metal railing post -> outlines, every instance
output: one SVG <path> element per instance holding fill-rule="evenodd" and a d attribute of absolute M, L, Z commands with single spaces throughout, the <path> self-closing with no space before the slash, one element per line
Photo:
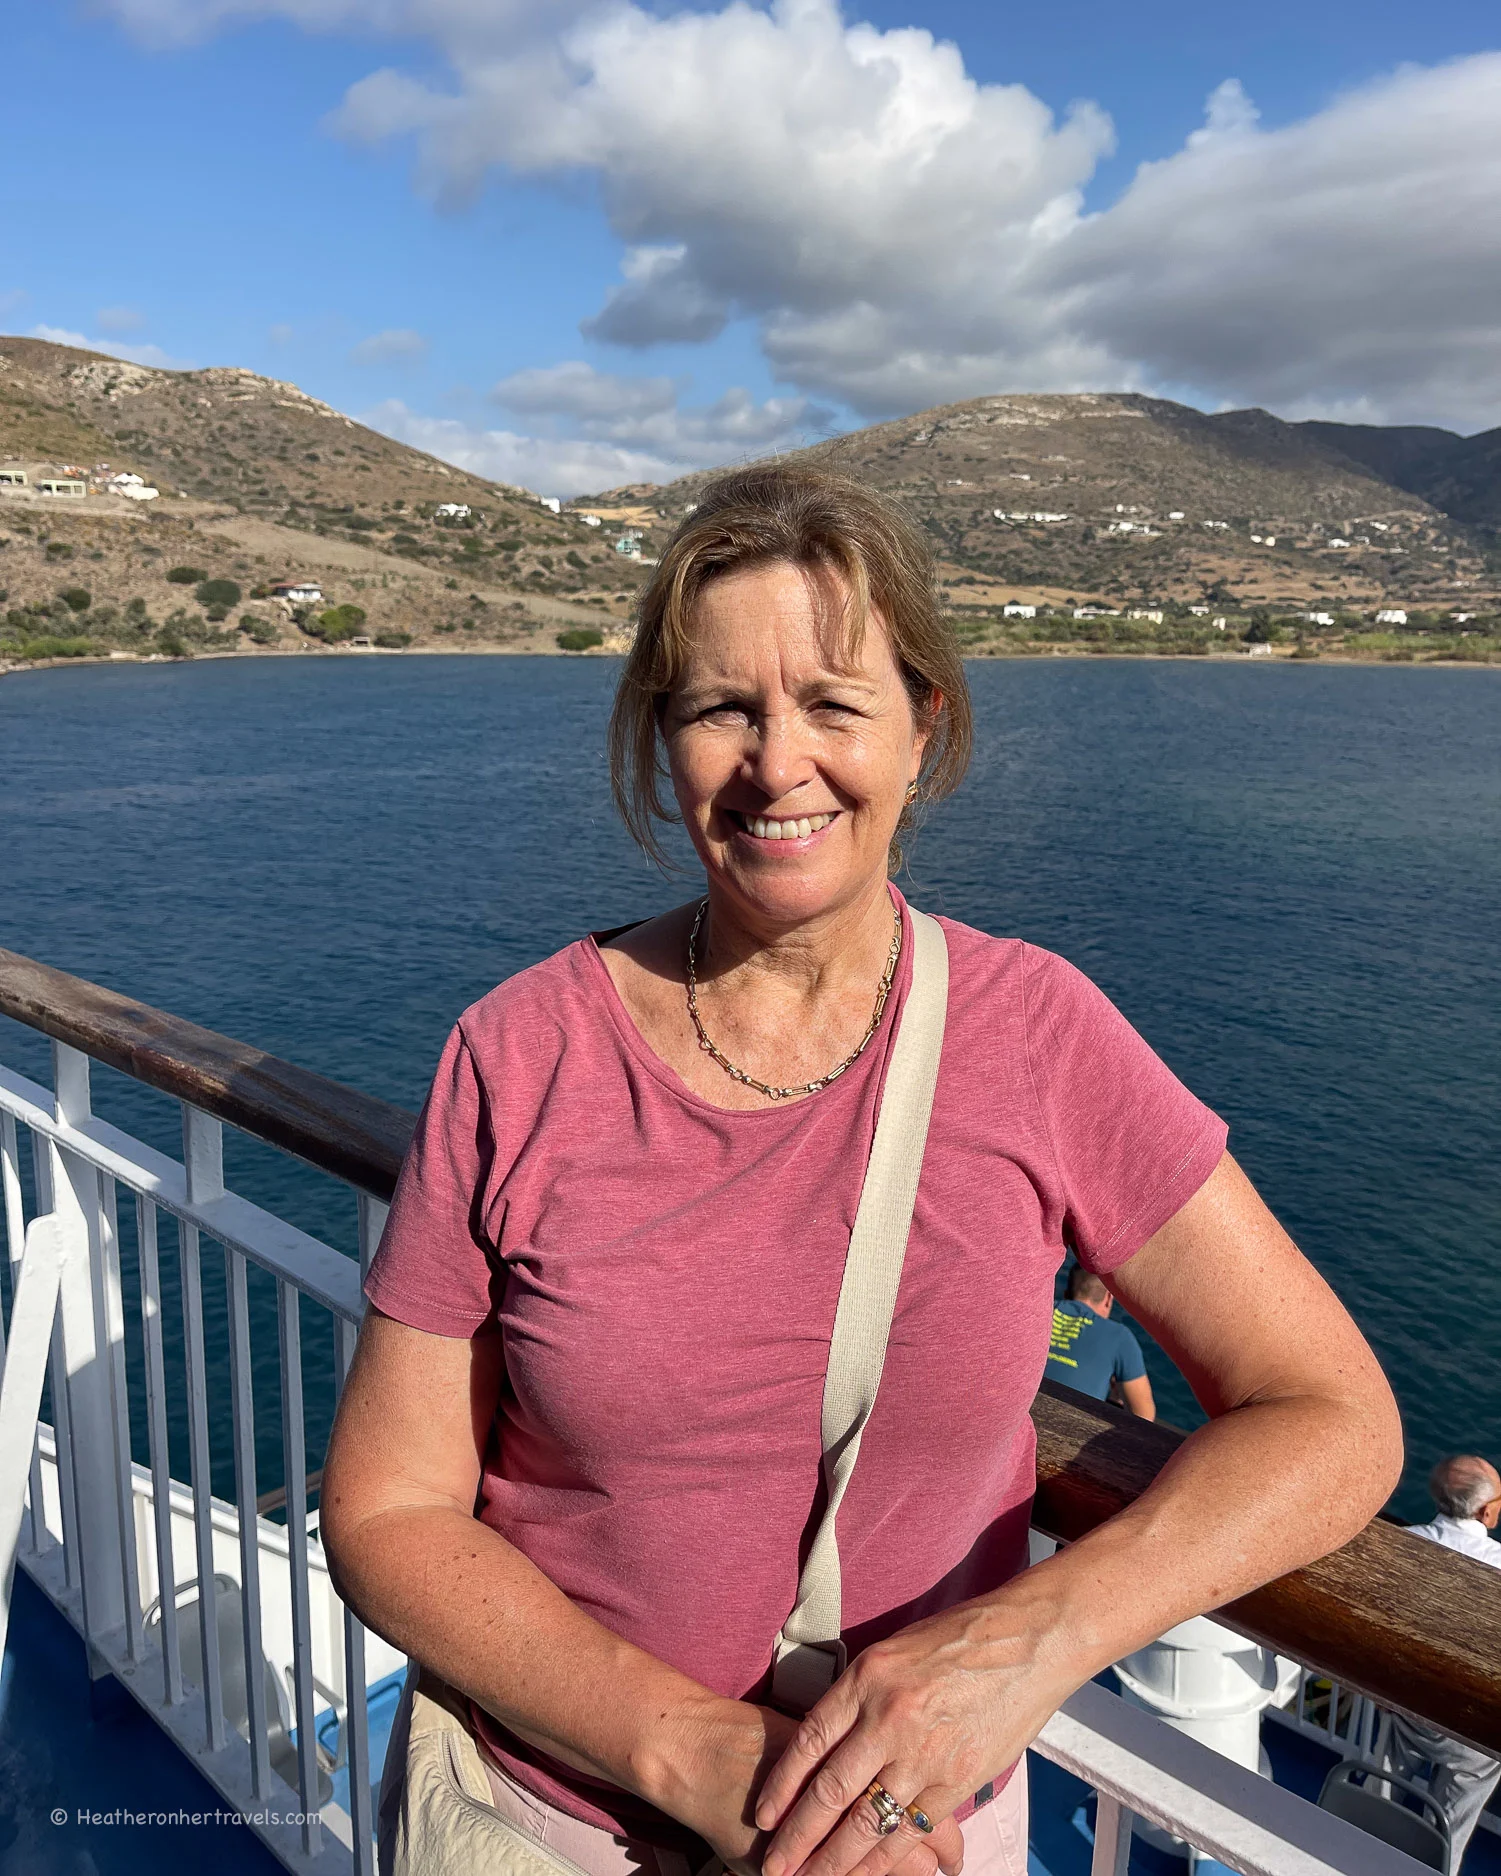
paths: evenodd
<path fill-rule="evenodd" d="M 10 1340 L 0 1370 L 0 1655 L 4 1654 L 16 1558 L 46 1372 L 47 1356 L 68 1240 L 57 1219 L 51 1214 L 35 1219 L 28 1230 L 13 1297 Z"/>
<path fill-rule="evenodd" d="M 1128 1876 L 1132 1835 L 1132 1815 L 1119 1801 L 1100 1791 L 1097 1795 L 1097 1806 L 1094 1848 L 1091 1865 L 1091 1876 Z"/>
<path fill-rule="evenodd" d="M 116 1431 L 112 1377 L 113 1363 L 105 1274 L 105 1223 L 98 1170 L 65 1147 L 49 1146 L 53 1209 L 70 1244 L 62 1266 L 58 1312 L 66 1377 L 68 1437 L 72 1466 L 80 1585 L 91 1678 L 98 1679 L 110 1671 L 95 1642 L 125 1624 L 121 1536 L 117 1514 Z M 53 1042 L 55 1109 L 57 1121 L 75 1127 L 86 1126 L 90 1118 L 89 1057 L 77 1048 Z"/>

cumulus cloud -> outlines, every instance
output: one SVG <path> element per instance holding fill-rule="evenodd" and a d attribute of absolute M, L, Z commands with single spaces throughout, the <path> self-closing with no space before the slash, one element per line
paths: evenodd
<path fill-rule="evenodd" d="M 91 338 L 72 330 L 38 323 L 30 329 L 29 336 L 56 344 L 120 359 L 127 362 L 166 369 L 190 369 L 185 362 L 171 357 L 156 344 L 127 344 L 116 340 Z"/>
<path fill-rule="evenodd" d="M 682 401 L 683 384 L 671 378 L 610 374 L 579 360 L 515 373 L 495 386 L 489 396 L 499 406 L 531 420 L 528 434 L 418 415 L 399 400 L 389 400 L 361 419 L 371 426 L 475 472 L 550 494 L 570 496 L 631 482 L 669 480 L 690 470 L 802 447 L 828 431 L 833 414 L 803 398 L 758 400 L 739 387 L 696 407 Z"/>
<path fill-rule="evenodd" d="M 650 456 L 668 474 L 801 446 L 831 432 L 834 412 L 803 397 L 756 400 L 744 388 L 734 387 L 712 402 L 696 406 L 683 402 L 684 382 L 667 377 L 606 373 L 581 360 L 550 367 L 529 369 L 511 375 L 492 388 L 491 400 L 517 414 L 538 420 L 545 437 L 569 436 Z"/>
<path fill-rule="evenodd" d="M 496 383 L 490 394 L 493 401 L 520 414 L 569 417 L 595 423 L 629 422 L 656 416 L 675 407 L 680 389 L 678 381 L 668 377 L 625 376 L 601 372 L 584 361 L 570 361 L 552 367 L 524 369 Z"/>
<path fill-rule="evenodd" d="M 352 362 L 362 365 L 380 365 L 396 363 L 413 363 L 425 356 L 429 348 L 427 339 L 413 329 L 387 329 L 363 339 L 352 348 L 350 355 Z"/>
<path fill-rule="evenodd" d="M 584 325 L 591 337 L 628 347 L 710 340 L 732 320 L 752 320 L 773 370 L 803 394 L 835 397 L 869 416 L 1002 389 L 1163 388 L 1210 404 L 1256 401 L 1296 414 L 1335 410 L 1477 428 L 1501 416 L 1501 54 L 1479 54 L 1430 69 L 1407 68 L 1341 96 L 1300 123 L 1268 129 L 1233 79 L 1210 97 L 1203 125 L 1178 151 L 1143 166 L 1113 205 L 1090 214 L 1083 196 L 1114 136 L 1105 111 L 1087 103 L 1059 118 L 1022 85 L 977 83 L 956 48 L 923 31 L 845 23 L 834 0 L 733 1 L 716 11 L 663 13 L 629 0 L 100 0 L 142 32 L 190 37 L 232 16 L 275 13 L 324 31 L 349 27 L 430 38 L 453 72 L 447 88 L 391 68 L 351 87 L 334 122 L 352 140 L 413 139 L 420 185 L 440 199 L 472 195 L 492 170 L 567 182 L 591 175 L 624 253 L 620 280 Z"/>
<path fill-rule="evenodd" d="M 1292 416 L 1379 413 L 1384 421 L 1447 421 L 1467 431 L 1501 421 L 1501 91 L 1501 54 L 1490 53 L 1429 70 L 1409 69 L 1341 98 L 1309 120 L 1271 131 L 1261 129 L 1238 87 L 1223 87 L 1211 102 L 1207 125 L 1175 157 L 1143 166 L 1121 200 L 1106 213 L 1087 219 L 1036 270 L 1036 288 L 1060 306 L 1071 329 L 1134 361 L 1149 378 L 1205 386 L 1225 400 L 1265 402 Z"/>
<path fill-rule="evenodd" d="M 432 417 L 410 410 L 402 401 L 392 399 L 363 414 L 360 420 L 376 430 L 483 477 L 562 498 L 636 482 L 662 482 L 681 472 L 681 466 L 649 452 L 582 438 L 542 437 L 470 425 L 458 420 Z"/>

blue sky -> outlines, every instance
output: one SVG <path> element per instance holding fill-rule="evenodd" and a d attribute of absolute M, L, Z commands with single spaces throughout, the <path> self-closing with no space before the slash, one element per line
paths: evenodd
<path fill-rule="evenodd" d="M 740 457 L 896 412 L 996 390 L 1134 388 L 1214 406 L 1260 403 L 1283 413 L 1482 428 L 1501 423 L 1501 25 L 1493 5 L 1300 4 L 1011 7 L 882 3 L 840 15 L 829 0 L 682 9 L 627 0 L 101 0 L 6 14 L 0 92 L 12 161 L 0 170 L 0 330 L 74 336 L 151 362 L 249 365 L 486 473 L 563 493 Z"/>

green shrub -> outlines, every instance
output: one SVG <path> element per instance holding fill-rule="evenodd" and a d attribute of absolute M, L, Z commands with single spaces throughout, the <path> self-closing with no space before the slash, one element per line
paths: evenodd
<path fill-rule="evenodd" d="M 88 656 L 96 650 L 93 641 L 86 637 L 64 637 L 48 635 L 22 642 L 17 648 L 17 655 L 24 659 L 39 659 Z"/>
<path fill-rule="evenodd" d="M 168 570 L 166 577 L 169 583 L 195 586 L 206 580 L 208 576 L 202 569 L 186 566 L 178 566 Z"/>
<path fill-rule="evenodd" d="M 420 543 L 417 538 L 406 532 L 397 532 L 392 538 L 391 544 L 394 549 L 405 552 L 420 549 Z"/>
<path fill-rule="evenodd" d="M 221 578 L 201 580 L 196 587 L 195 596 L 199 604 L 207 608 L 219 607 L 225 610 L 220 615 L 241 602 L 242 594 L 240 586 L 232 580 Z"/>
<path fill-rule="evenodd" d="M 412 642 L 412 634 L 394 630 L 375 633 L 373 642 L 376 647 L 387 649 L 403 649 Z"/>
<path fill-rule="evenodd" d="M 58 596 L 73 613 L 82 613 L 88 610 L 92 602 L 92 595 L 88 589 L 78 586 L 61 589 Z"/>
<path fill-rule="evenodd" d="M 242 614 L 239 624 L 239 629 L 247 634 L 255 644 L 266 645 L 277 642 L 279 635 L 277 625 L 272 621 L 250 613 Z"/>
<path fill-rule="evenodd" d="M 575 652 L 588 650 L 602 645 L 604 637 L 602 632 L 593 628 L 574 628 L 558 634 L 557 643 L 560 649 Z"/>
<path fill-rule="evenodd" d="M 565 556 L 567 563 L 577 569 L 586 570 L 586 563 L 576 550 L 570 549 Z"/>
<path fill-rule="evenodd" d="M 179 628 L 169 623 L 161 628 L 154 639 L 158 650 L 170 658 L 179 659 L 192 658 L 192 651 Z"/>
<path fill-rule="evenodd" d="M 55 561 L 72 559 L 74 550 L 70 544 L 58 541 L 48 541 L 45 551 L 48 559 Z"/>
<path fill-rule="evenodd" d="M 345 604 L 325 610 L 316 616 L 299 618 L 299 624 L 304 632 L 327 643 L 337 643 L 355 636 L 366 621 L 366 612 L 361 608 L 351 604 Z"/>

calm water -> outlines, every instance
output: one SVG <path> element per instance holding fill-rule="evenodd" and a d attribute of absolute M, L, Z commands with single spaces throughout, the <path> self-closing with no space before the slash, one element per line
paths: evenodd
<path fill-rule="evenodd" d="M 1231 1122 L 1231 1144 L 1274 1208 L 1354 1311 L 1394 1378 L 1407 1422 L 1411 1464 L 1398 1509 L 1426 1516 L 1421 1476 L 1455 1445 L 1501 1453 L 1501 684 L 1482 672 L 1041 660 L 973 665 L 979 741 L 971 780 L 916 841 L 907 888 L 923 907 L 1060 950 L 1099 982 L 1189 1084 Z M 580 935 L 688 897 L 693 880 L 666 883 L 637 857 L 612 819 L 600 749 L 615 666 L 607 660 L 410 658 L 58 670 L 0 682 L 0 942 L 414 1107 L 454 1016 L 491 984 Z M 230 1152 L 234 1184 L 352 1250 L 353 1199 L 330 1182 L 247 1143 Z M 170 1102 L 96 1070 L 96 1108 L 170 1149 L 177 1128 Z M 280 1477 L 274 1328 L 257 1285 L 261 1489 Z M 316 1464 L 328 1413 L 327 1334 L 309 1324 L 310 1460 Z M 0 1059 L 43 1079 L 45 1044 L 0 1021 Z M 1182 1382 L 1156 1357 L 1152 1375 L 1169 1418 L 1197 1418 Z M 222 1349 L 222 1280 L 206 1255 L 211 1334 Z M 215 1489 L 232 1490 L 226 1449 L 217 1455 Z M 186 1477 L 186 1443 L 176 1426 L 173 1468 Z"/>

